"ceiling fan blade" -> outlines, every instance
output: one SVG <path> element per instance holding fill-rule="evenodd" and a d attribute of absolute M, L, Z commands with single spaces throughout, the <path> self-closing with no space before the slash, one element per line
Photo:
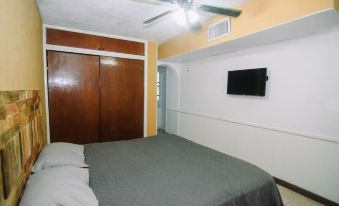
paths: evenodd
<path fill-rule="evenodd" d="M 202 11 L 209 12 L 209 13 L 213 13 L 222 15 L 234 17 L 238 17 L 241 13 L 243 11 L 239 10 L 226 8 L 210 6 L 208 5 L 203 5 L 203 4 L 196 8 Z"/>
<path fill-rule="evenodd" d="M 145 24 L 150 24 L 158 20 L 163 17 L 172 13 L 173 11 L 171 10 L 169 10 L 156 16 L 142 23 Z"/>

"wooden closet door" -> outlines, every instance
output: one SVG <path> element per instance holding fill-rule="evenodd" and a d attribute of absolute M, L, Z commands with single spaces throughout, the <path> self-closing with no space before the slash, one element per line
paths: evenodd
<path fill-rule="evenodd" d="M 48 79 L 49 101 L 50 128 L 51 142 L 68 142 L 80 144 L 99 142 L 99 89 L 98 85 L 99 81 L 99 65 L 100 61 L 99 56 L 95 56 L 60 52 L 48 51 Z"/>
<path fill-rule="evenodd" d="M 101 125 L 101 131 L 100 133 L 102 141 L 106 141 L 125 140 L 143 137 L 144 103 L 144 61 L 109 57 L 101 57 L 100 76 L 100 99 L 101 105 L 100 109 Z"/>

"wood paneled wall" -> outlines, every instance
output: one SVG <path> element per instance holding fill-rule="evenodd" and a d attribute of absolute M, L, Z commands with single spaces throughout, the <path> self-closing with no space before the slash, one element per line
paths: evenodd
<path fill-rule="evenodd" d="M 12 206 L 16 205 L 21 196 L 24 185 L 31 172 L 31 168 L 44 143 L 44 138 L 42 130 L 42 119 L 41 115 L 42 111 L 41 98 L 41 92 L 36 90 L 32 91 L 0 91 L 0 206 Z"/>

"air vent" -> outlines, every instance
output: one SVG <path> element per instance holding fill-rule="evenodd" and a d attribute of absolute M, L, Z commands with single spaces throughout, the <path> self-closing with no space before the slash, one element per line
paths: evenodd
<path fill-rule="evenodd" d="M 214 40 L 218 38 L 223 37 L 229 34 L 230 34 L 230 19 L 231 18 L 227 17 L 226 18 L 213 24 L 208 27 L 208 41 Z"/>

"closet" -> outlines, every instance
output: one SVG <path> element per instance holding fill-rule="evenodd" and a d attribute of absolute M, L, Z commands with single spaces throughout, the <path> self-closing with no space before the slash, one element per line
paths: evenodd
<path fill-rule="evenodd" d="M 47 54 L 48 80 L 48 87 L 50 130 L 51 142 L 68 142 L 82 144 L 109 141 L 125 140 L 143 137 L 144 105 L 144 60 L 102 56 L 68 52 L 48 50 Z M 72 47 L 95 50 L 116 52 L 137 55 L 144 55 L 144 43 L 129 41 L 73 32 L 51 29 L 47 29 L 47 44 L 68 47 Z"/>

